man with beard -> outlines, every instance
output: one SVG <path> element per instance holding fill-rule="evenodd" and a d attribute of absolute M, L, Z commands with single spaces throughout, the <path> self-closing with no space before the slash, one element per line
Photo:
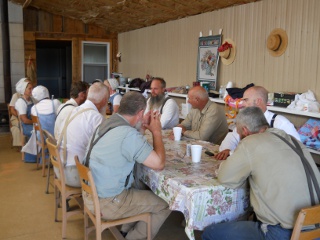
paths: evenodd
<path fill-rule="evenodd" d="M 162 139 L 160 117 L 158 112 L 147 113 L 144 117 L 144 113 L 146 106 L 146 100 L 140 93 L 131 91 L 125 94 L 121 101 L 118 113 L 113 114 L 110 118 L 104 121 L 96 130 L 87 150 L 86 164 L 92 172 L 100 202 L 101 210 L 101 217 L 106 220 L 113 220 L 128 217 L 147 212 L 151 213 L 152 239 L 154 238 L 163 223 L 170 213 L 167 203 L 149 190 L 139 190 L 132 187 L 133 179 L 133 171 L 135 163 L 139 163 L 155 170 L 162 170 L 165 165 L 165 151 Z M 128 239 L 146 239 L 146 224 L 143 222 L 138 222 L 134 225 L 130 224 L 123 225 L 121 229 L 123 235 Z M 153 146 L 151 146 L 142 134 L 145 129 L 149 129 L 153 136 Z M 84 195 L 84 203 L 92 212 L 94 211 L 92 199 L 89 195 Z"/>
<path fill-rule="evenodd" d="M 165 91 L 166 85 L 166 81 L 162 78 L 157 77 L 152 79 L 151 86 L 151 95 L 147 102 L 147 106 L 146 109 L 145 114 L 150 111 L 153 112 L 153 111 L 157 111 L 161 114 L 161 118 L 160 118 L 162 129 L 171 129 L 176 126 L 179 122 L 179 108 L 176 102 L 167 95 Z"/>

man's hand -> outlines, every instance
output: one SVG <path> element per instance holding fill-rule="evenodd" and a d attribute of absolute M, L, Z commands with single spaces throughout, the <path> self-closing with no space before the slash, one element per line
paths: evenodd
<path fill-rule="evenodd" d="M 230 149 L 226 149 L 222 151 L 215 155 L 215 159 L 220 160 L 226 160 L 227 158 L 230 154 Z"/>
<path fill-rule="evenodd" d="M 162 130 L 160 119 L 161 115 L 158 110 L 153 112 L 148 112 L 145 116 L 143 122 L 143 127 L 144 127 L 149 130 L 152 134 L 159 133 L 161 134 L 161 128 Z M 147 116 L 148 115 L 150 116 Z"/>
<path fill-rule="evenodd" d="M 149 125 L 150 124 L 151 116 L 151 111 L 148 111 L 143 117 L 143 124 L 145 124 Z"/>

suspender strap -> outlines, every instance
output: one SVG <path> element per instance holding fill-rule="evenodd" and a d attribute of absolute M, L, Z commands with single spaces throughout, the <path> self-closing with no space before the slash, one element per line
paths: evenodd
<path fill-rule="evenodd" d="M 274 127 L 274 123 L 275 119 L 278 114 L 274 114 L 271 120 L 270 127 L 273 128 Z"/>
<path fill-rule="evenodd" d="M 57 146 L 60 146 L 62 139 L 64 139 L 63 150 L 63 156 L 64 166 L 66 165 L 67 161 L 67 152 L 66 148 L 67 140 L 67 127 L 71 121 L 75 119 L 75 117 L 81 114 L 82 113 L 91 110 L 95 110 L 92 108 L 85 108 L 76 113 L 73 117 L 70 118 L 72 111 L 69 114 L 65 122 L 63 129 L 57 142 Z"/>
<path fill-rule="evenodd" d="M 68 104 L 64 104 L 60 110 L 59 111 L 56 117 L 57 118 L 60 113 L 65 107 L 70 106 L 75 106 L 73 104 L 69 103 Z"/>
<path fill-rule="evenodd" d="M 113 128 L 109 129 L 103 133 L 95 140 L 96 133 L 101 125 L 101 123 L 95 130 L 92 138 L 91 139 L 89 147 L 89 150 L 86 156 L 85 166 L 88 167 L 89 167 L 89 163 L 91 152 L 93 148 L 93 147 L 107 132 Z"/>
<path fill-rule="evenodd" d="M 315 176 L 315 174 L 311 167 L 310 163 L 308 161 L 304 155 L 302 150 L 301 147 L 298 142 L 294 137 L 290 136 L 295 146 L 294 146 L 288 141 L 283 137 L 275 133 L 271 133 L 274 135 L 278 137 L 282 140 L 294 150 L 299 156 L 301 160 L 305 170 L 310 196 L 312 206 L 316 205 L 316 204 L 313 191 L 313 185 L 314 186 L 319 202 L 320 200 L 320 189 L 319 184 Z"/>
<path fill-rule="evenodd" d="M 160 114 L 162 114 L 163 108 L 166 103 L 170 98 L 171 97 L 167 97 L 163 103 L 160 110 Z"/>
<path fill-rule="evenodd" d="M 89 163 L 91 152 L 92 150 L 94 145 L 109 131 L 113 129 L 114 128 L 110 128 L 102 134 L 95 140 L 94 139 L 96 135 L 96 133 L 99 128 L 101 124 L 96 128 L 96 129 L 91 140 L 88 153 L 87 154 L 85 164 L 86 167 L 89 167 Z M 125 186 L 126 188 L 129 182 L 130 176 L 132 172 L 132 169 L 131 172 L 127 175 L 125 183 Z"/>
<path fill-rule="evenodd" d="M 95 130 L 90 142 L 88 151 L 86 156 L 84 165 L 87 167 L 89 167 L 89 163 L 92 150 L 94 146 L 106 133 L 115 128 L 121 126 L 130 126 L 128 122 L 124 121 L 121 117 L 119 117 L 116 115 L 112 115 L 112 118 L 120 118 L 115 122 L 118 122 L 114 125 L 107 125 L 109 124 L 105 121 L 102 121 L 102 122 Z M 131 172 L 127 175 L 125 183 L 125 187 L 127 187 L 128 184 L 130 179 L 130 175 L 132 174 L 132 169 Z M 98 131 L 98 136 L 96 139 L 97 133 Z M 100 132 L 99 130 L 100 128 Z"/>

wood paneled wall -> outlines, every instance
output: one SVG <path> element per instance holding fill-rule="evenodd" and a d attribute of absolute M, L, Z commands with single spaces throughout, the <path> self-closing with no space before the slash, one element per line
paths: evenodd
<path fill-rule="evenodd" d="M 72 41 L 72 81 L 77 81 L 81 80 L 82 74 L 81 62 L 82 60 L 81 56 L 82 52 L 81 46 L 81 42 L 84 41 L 109 42 L 111 47 L 110 55 L 111 63 L 111 72 L 116 71 L 118 67 L 117 64 L 119 62 L 113 60 L 116 56 L 118 45 L 118 38 L 117 34 L 107 32 L 103 29 L 94 25 L 86 24 L 80 21 L 73 19 L 51 14 L 49 13 L 32 8 L 26 8 L 23 13 L 24 15 L 24 34 L 25 56 L 25 61 L 26 67 L 30 55 L 36 68 L 36 40 L 64 40 Z"/>
<path fill-rule="evenodd" d="M 238 87 L 242 87 L 252 82 L 257 85 L 265 86 L 270 92 L 281 91 L 305 92 L 310 88 L 320 99 L 320 48 L 319 44 L 320 32 L 320 0 L 263 0 L 257 2 L 228 8 L 149 27 L 137 30 L 119 34 L 119 49 L 122 53 L 122 61 L 119 65 L 119 71 L 128 77 L 144 77 L 148 73 L 154 76 L 160 76 L 166 78 L 168 87 L 186 85 L 191 85 L 196 79 L 196 66 L 198 51 L 198 40 L 200 30 L 205 37 L 211 29 L 214 35 L 219 33 L 219 29 L 223 29 L 223 38 L 232 38 L 237 46 L 237 54 L 234 63 L 228 66 L 219 63 L 220 67 L 218 86 L 224 85 L 230 80 Z M 288 46 L 286 52 L 281 57 L 272 57 L 266 49 L 266 41 L 269 34 L 274 28 L 283 28 L 288 33 Z"/>

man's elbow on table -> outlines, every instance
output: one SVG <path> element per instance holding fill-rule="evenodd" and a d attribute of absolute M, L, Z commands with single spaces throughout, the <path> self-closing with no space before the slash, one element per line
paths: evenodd
<path fill-rule="evenodd" d="M 164 169 L 165 165 L 165 158 L 164 156 L 162 157 L 158 155 L 155 151 L 152 151 L 147 158 L 143 163 L 146 166 L 155 170 L 160 170 Z"/>

